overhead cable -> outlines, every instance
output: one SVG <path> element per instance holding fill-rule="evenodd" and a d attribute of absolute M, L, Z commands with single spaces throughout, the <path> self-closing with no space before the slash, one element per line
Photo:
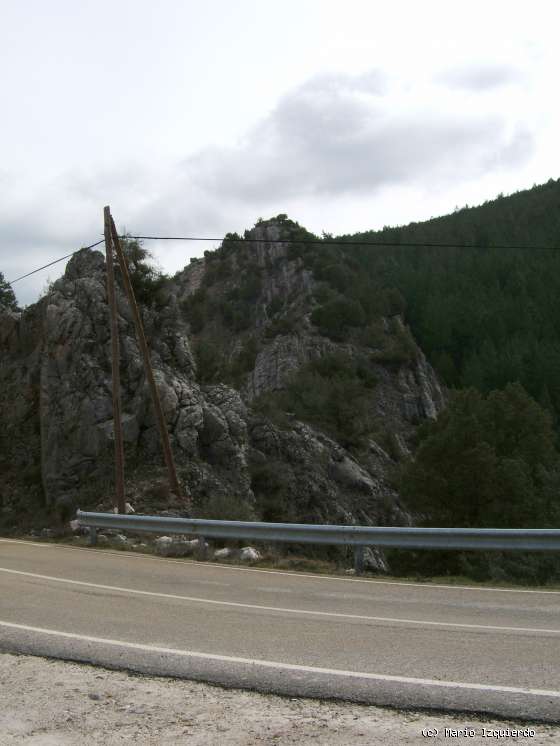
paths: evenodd
<path fill-rule="evenodd" d="M 7 284 L 11 285 L 38 272 L 70 257 L 83 250 L 90 249 L 95 247 L 104 242 L 104 239 L 88 246 L 82 247 L 74 251 L 69 254 L 59 258 L 30 272 L 11 281 L 7 282 Z"/>

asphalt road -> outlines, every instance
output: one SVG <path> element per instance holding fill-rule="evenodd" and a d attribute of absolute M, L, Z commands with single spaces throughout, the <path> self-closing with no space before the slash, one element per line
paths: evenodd
<path fill-rule="evenodd" d="M 560 592 L 433 586 L 296 574 L 173 560 L 132 554 L 0 539 L 0 650 L 57 657 L 160 675 L 171 675 L 226 685 L 299 696 L 331 697 L 382 705 L 489 713 L 511 718 L 560 722 Z"/>

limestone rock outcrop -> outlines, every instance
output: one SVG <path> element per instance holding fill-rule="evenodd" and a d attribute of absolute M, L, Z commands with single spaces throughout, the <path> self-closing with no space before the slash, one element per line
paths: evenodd
<path fill-rule="evenodd" d="M 235 283 L 244 282 L 248 267 L 243 257 L 232 253 L 233 272 L 222 282 L 206 283 L 212 265 L 209 259 L 198 259 L 167 282 L 165 305 L 141 307 L 156 380 L 181 481 L 198 506 L 212 505 L 217 517 L 238 505 L 240 516 L 259 517 L 254 494 L 255 474 L 276 469 L 289 520 L 359 523 L 407 522 L 407 517 L 387 476 L 395 457 L 386 444 L 372 438 L 367 449 L 358 457 L 316 426 L 294 419 L 280 426 L 252 406 L 259 396 L 281 389 L 293 374 L 311 361 L 337 351 L 350 356 L 358 354 L 354 344 L 335 342 L 321 335 L 309 320 L 315 279 L 300 259 L 288 256 L 287 246 L 277 242 L 283 235 L 273 223 L 254 228 L 253 260 L 259 272 L 259 285 L 252 291 L 250 329 L 219 336 L 223 358 L 233 364 L 246 346 L 249 332 L 259 343 L 252 358 L 247 357 L 235 380 L 206 380 L 194 350 L 197 343 L 210 345 L 204 330 L 195 334 L 183 304 L 202 290 L 212 296 L 214 308 L 238 297 Z M 39 507 L 73 510 L 111 503 L 114 429 L 111 395 L 111 349 L 105 283 L 105 258 L 99 251 L 82 250 L 69 261 L 65 273 L 38 302 L 17 313 L 0 309 L 0 510 L 10 526 Z M 162 461 L 156 424 L 131 315 L 123 290 L 117 281 L 118 318 L 121 354 L 122 418 L 129 483 L 145 476 Z M 446 397 L 420 349 L 413 362 L 400 365 L 376 364 L 375 412 L 394 435 L 393 446 L 407 454 L 409 438 L 420 421 L 438 416 Z M 162 496 L 160 508 L 168 507 Z"/>

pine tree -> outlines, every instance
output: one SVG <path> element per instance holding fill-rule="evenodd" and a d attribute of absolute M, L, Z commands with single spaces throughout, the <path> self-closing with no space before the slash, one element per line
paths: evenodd
<path fill-rule="evenodd" d="M 0 307 L 3 306 L 13 311 L 18 311 L 19 309 L 15 295 L 11 286 L 5 279 L 3 273 L 0 271 Z"/>
<path fill-rule="evenodd" d="M 550 415 L 518 384 L 510 384 L 503 390 L 492 391 L 485 397 L 474 389 L 467 389 L 456 393 L 450 404 L 437 421 L 426 426 L 420 432 L 421 442 L 414 460 L 408 463 L 403 473 L 401 488 L 403 497 L 426 525 L 468 527 L 544 527 L 557 525 L 560 518 L 560 459 Z"/>

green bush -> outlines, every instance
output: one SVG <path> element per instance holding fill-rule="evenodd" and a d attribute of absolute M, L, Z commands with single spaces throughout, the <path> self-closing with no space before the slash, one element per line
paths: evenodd
<path fill-rule="evenodd" d="M 223 322 L 226 327 L 235 332 L 243 331 L 249 328 L 251 324 L 251 307 L 246 303 L 242 301 L 231 301 L 225 300 L 220 305 L 220 310 Z"/>
<path fill-rule="evenodd" d="M 231 495 L 212 495 L 203 500 L 198 506 L 196 510 L 197 517 L 213 520 L 224 520 L 253 521 L 256 517 L 254 510 L 243 498 Z"/>
<path fill-rule="evenodd" d="M 414 362 L 418 355 L 418 349 L 408 327 L 404 326 L 395 318 L 391 323 L 392 332 L 377 340 L 382 342 L 382 348 L 376 351 L 371 354 L 371 360 L 378 363 L 400 365 L 410 364 Z"/>
<path fill-rule="evenodd" d="M 202 285 L 205 287 L 210 287 L 217 282 L 227 279 L 230 276 L 231 270 L 230 262 L 227 258 L 221 257 L 216 254 L 205 251 L 205 271 L 202 280 Z"/>
<path fill-rule="evenodd" d="M 192 333 L 196 334 L 200 332 L 204 328 L 206 321 L 206 317 L 204 305 L 200 304 L 201 305 L 193 305 L 188 313 L 188 318 L 190 325 L 190 329 Z"/>
<path fill-rule="evenodd" d="M 326 283 L 322 282 L 317 284 L 313 295 L 313 299 L 320 304 L 324 305 L 333 300 L 337 297 L 337 293 Z"/>
<path fill-rule="evenodd" d="M 269 462 L 263 464 L 251 465 L 251 487 L 255 495 L 257 512 L 261 520 L 271 522 L 280 522 L 291 521 L 295 519 L 289 497 L 289 485 L 285 473 L 285 465 L 279 462 Z"/>
<path fill-rule="evenodd" d="M 420 444 L 415 456 L 403 473 L 401 491 L 411 508 L 423 515 L 426 525 L 447 525 L 481 527 L 555 527 L 560 521 L 560 459 L 549 415 L 523 389 L 520 384 L 510 384 L 502 391 L 493 391 L 486 398 L 472 388 L 456 393 L 448 407 L 435 422 L 424 425 L 419 432 Z"/>
<path fill-rule="evenodd" d="M 215 301 L 212 300 L 205 286 L 201 286 L 193 293 L 185 298 L 181 303 L 181 307 L 184 317 L 189 323 L 191 333 L 196 334 L 200 333 L 215 316 L 217 310 Z"/>
<path fill-rule="evenodd" d="M 265 329 L 265 338 L 271 339 L 277 336 L 293 334 L 297 328 L 297 320 L 292 315 L 275 319 L 269 323 Z"/>
<path fill-rule="evenodd" d="M 220 345 L 216 342 L 209 340 L 200 340 L 194 344 L 193 350 L 197 366 L 197 375 L 199 383 L 214 383 L 219 381 L 224 367 L 223 355 Z"/>
<path fill-rule="evenodd" d="M 250 336 L 245 341 L 239 353 L 230 361 L 228 366 L 224 370 L 223 380 L 237 387 L 242 384 L 247 374 L 253 370 L 259 350 L 259 345 L 256 337 Z"/>
<path fill-rule="evenodd" d="M 129 275 L 136 300 L 139 304 L 160 307 L 165 304 L 165 297 L 162 291 L 168 277 L 153 265 L 153 257 L 149 251 L 143 247 L 140 241 L 126 237 L 121 239 L 120 243 L 127 262 Z M 115 273 L 122 285 L 119 265 L 115 264 Z"/>
<path fill-rule="evenodd" d="M 340 262 L 317 267 L 314 274 L 316 279 L 327 282 L 334 289 L 341 293 L 345 293 L 351 290 L 354 283 L 354 274 L 348 266 Z"/>
<path fill-rule="evenodd" d="M 280 311 L 283 306 L 283 300 L 279 296 L 275 296 L 267 306 L 266 311 L 269 318 L 275 315 Z"/>
<path fill-rule="evenodd" d="M 560 562 L 556 554 L 528 552 L 466 552 L 435 550 L 423 550 L 419 551 L 395 549 L 386 549 L 385 554 L 392 573 L 398 576 L 411 576 L 419 579 L 447 577 L 470 579 L 479 582 L 514 582 L 531 586 L 560 583 Z"/>
<path fill-rule="evenodd" d="M 358 327 L 363 326 L 366 321 L 365 313 L 362 306 L 358 301 L 340 296 L 313 310 L 311 317 L 311 322 L 320 328 L 321 333 L 335 339 L 340 339 L 344 332 L 350 327 Z"/>
<path fill-rule="evenodd" d="M 346 447 L 360 447 L 373 424 L 372 390 L 375 386 L 377 381 L 368 361 L 362 358 L 353 359 L 340 353 L 335 353 L 315 360 L 297 372 L 287 383 L 283 391 L 270 393 L 257 403 L 269 417 L 281 419 L 281 424 L 286 424 L 286 414 L 290 413 L 299 419 L 310 423 L 325 431 L 338 440 Z"/>
<path fill-rule="evenodd" d="M 251 406 L 254 411 L 273 422 L 282 429 L 290 428 L 292 424 L 292 420 L 284 409 L 285 403 L 279 392 L 266 392 L 261 394 L 252 401 Z"/>

